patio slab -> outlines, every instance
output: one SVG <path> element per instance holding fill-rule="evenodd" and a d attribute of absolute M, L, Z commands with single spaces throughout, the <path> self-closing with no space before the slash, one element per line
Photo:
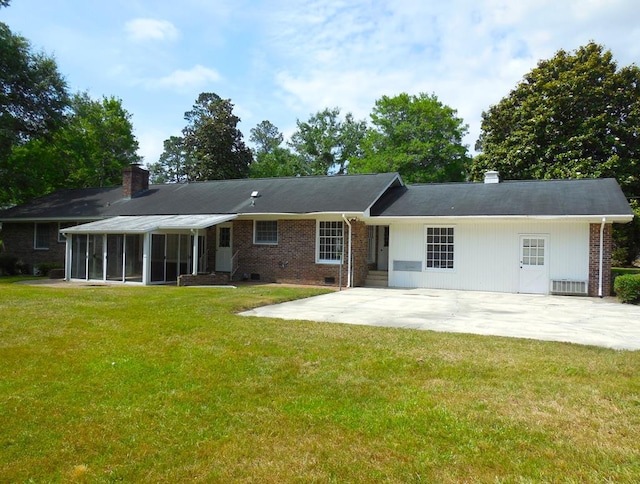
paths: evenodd
<path fill-rule="evenodd" d="M 640 306 L 622 304 L 613 298 L 597 298 L 497 293 L 470 291 L 419 289 L 353 288 L 346 290 L 300 300 L 262 307 L 241 313 L 242 315 L 402 328 L 524 338 L 592 345 L 622 350 L 640 350 Z"/>

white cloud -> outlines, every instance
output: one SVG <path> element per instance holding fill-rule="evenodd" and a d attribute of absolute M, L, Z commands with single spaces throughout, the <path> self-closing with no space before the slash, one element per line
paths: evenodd
<path fill-rule="evenodd" d="M 189 70 L 177 70 L 166 76 L 155 81 L 152 81 L 146 84 L 158 87 L 174 88 L 180 90 L 189 90 L 203 86 L 209 83 L 215 83 L 221 81 L 221 76 L 216 70 L 205 67 L 201 65 L 197 65 Z"/>
<path fill-rule="evenodd" d="M 178 30 L 171 22 L 164 20 L 160 20 L 149 18 L 139 18 L 128 21 L 125 25 L 125 30 L 129 38 L 135 41 L 158 40 L 174 40 L 178 38 L 179 34 Z"/>
<path fill-rule="evenodd" d="M 168 139 L 171 135 L 171 133 L 162 131 L 158 129 L 150 129 L 137 134 L 137 139 L 139 143 L 139 147 L 138 154 L 143 157 L 143 163 L 147 165 L 157 162 L 164 149 L 164 140 Z"/>
<path fill-rule="evenodd" d="M 634 55 L 640 51 L 640 29 L 633 22 L 635 8 L 627 0 L 567 0 L 559 3 L 549 0 L 454 0 L 450 2 L 416 2 L 412 0 L 398 0 L 394 2 L 372 2 L 368 0 L 284 0 L 284 4 L 272 14 L 268 23 L 271 27 L 270 45 L 275 56 L 280 58 L 280 66 L 272 76 L 287 106 L 302 119 L 323 108 L 337 106 L 361 118 L 370 114 L 374 101 L 384 95 L 394 95 L 404 91 L 414 95 L 420 92 L 435 93 L 442 102 L 454 108 L 469 126 L 469 135 L 464 141 L 472 148 L 480 132 L 481 113 L 507 95 L 540 60 L 550 58 L 560 49 L 571 51 L 592 40 L 611 49 L 620 66 L 636 61 Z"/>

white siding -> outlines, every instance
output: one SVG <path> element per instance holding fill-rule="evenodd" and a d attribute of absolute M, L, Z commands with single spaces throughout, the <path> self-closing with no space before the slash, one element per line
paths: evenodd
<path fill-rule="evenodd" d="M 548 256 L 550 279 L 588 280 L 589 223 L 558 221 L 489 221 L 483 222 L 465 221 L 447 222 L 427 220 L 423 222 L 390 224 L 389 271 L 389 284 L 393 287 L 418 287 L 506 292 L 519 292 L 520 260 L 519 246 L 521 234 L 542 234 L 547 236 L 549 241 Z M 425 226 L 455 226 L 455 270 L 424 270 L 425 251 Z M 394 270 L 394 261 L 421 261 L 422 271 L 418 272 Z"/>

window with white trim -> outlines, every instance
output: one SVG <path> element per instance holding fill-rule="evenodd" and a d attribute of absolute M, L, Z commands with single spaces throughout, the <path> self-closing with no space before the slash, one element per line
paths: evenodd
<path fill-rule="evenodd" d="M 319 221 L 317 227 L 317 262 L 324 263 L 339 263 L 342 257 L 343 247 L 343 221 Z"/>
<path fill-rule="evenodd" d="M 34 232 L 34 249 L 49 249 L 50 237 L 50 223 L 35 223 Z"/>
<path fill-rule="evenodd" d="M 265 220 L 267 221 L 256 220 L 254 223 L 254 244 L 269 245 L 277 245 L 278 241 L 278 222 L 274 220 Z"/>
<path fill-rule="evenodd" d="M 455 234 L 454 227 L 425 227 L 426 247 L 425 270 L 437 269 L 454 270 L 454 244 Z"/>

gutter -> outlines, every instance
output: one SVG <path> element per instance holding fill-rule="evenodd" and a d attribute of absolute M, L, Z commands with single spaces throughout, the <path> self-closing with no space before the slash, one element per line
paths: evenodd
<path fill-rule="evenodd" d="M 602 298 L 603 296 L 603 273 L 602 275 L 603 267 L 603 238 L 604 230 L 606 219 L 607 218 L 603 216 L 600 229 L 599 250 L 599 267 L 598 290 L 598 296 Z"/>
<path fill-rule="evenodd" d="M 365 221 L 375 221 L 376 224 L 381 225 L 387 224 L 391 222 L 420 222 L 425 220 L 442 222 L 443 221 L 487 221 L 498 222 L 502 221 L 507 222 L 536 220 L 537 221 L 575 221 L 595 223 L 601 221 L 601 217 L 606 217 L 608 222 L 619 223 L 627 223 L 633 220 L 633 214 L 624 215 L 620 214 L 601 214 L 597 215 L 391 215 L 369 216 Z"/>
<path fill-rule="evenodd" d="M 351 287 L 351 262 L 352 240 L 352 226 L 344 213 L 342 215 L 343 220 L 345 221 L 349 228 L 348 251 L 348 262 L 347 266 L 348 270 L 347 279 L 347 283 L 346 287 L 349 288 Z"/>

